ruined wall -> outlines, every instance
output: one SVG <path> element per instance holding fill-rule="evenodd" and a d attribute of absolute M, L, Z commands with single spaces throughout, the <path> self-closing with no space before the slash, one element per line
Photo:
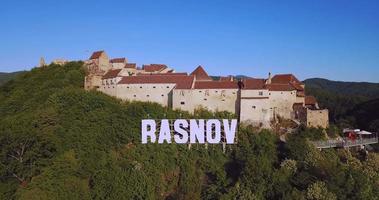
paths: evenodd
<path fill-rule="evenodd" d="M 296 101 L 297 103 L 296 91 L 269 91 L 270 106 L 270 110 L 272 107 L 274 114 L 274 115 L 278 115 L 286 119 L 290 119 L 294 117 L 293 110 L 293 105 Z"/>
<path fill-rule="evenodd" d="M 100 75 L 94 75 L 90 74 L 86 76 L 85 75 L 84 88 L 84 89 L 89 90 L 93 89 L 97 89 L 101 87 L 102 83 L 102 76 Z"/>
<path fill-rule="evenodd" d="M 173 108 L 188 111 L 192 113 L 196 108 L 203 107 L 213 112 L 218 111 L 227 111 L 233 113 L 238 113 L 239 105 L 237 101 L 237 97 L 238 89 L 179 89 L 175 89 L 173 92 Z"/>
<path fill-rule="evenodd" d="M 125 63 L 112 63 L 111 66 L 112 64 L 112 69 L 123 69 L 125 65 Z"/>
<path fill-rule="evenodd" d="M 306 125 L 309 127 L 318 127 L 327 128 L 329 125 L 328 111 L 327 109 L 319 110 L 315 110 L 307 109 L 306 112 Z"/>
<path fill-rule="evenodd" d="M 95 63 L 99 66 L 100 69 L 106 72 L 107 71 L 111 69 L 111 65 L 109 61 L 109 58 L 105 52 L 103 53 L 102 53 L 100 57 L 97 59 L 95 59 Z"/>
<path fill-rule="evenodd" d="M 121 99 L 126 100 L 134 101 L 155 102 L 160 104 L 163 106 L 170 106 L 172 98 L 171 93 L 172 95 L 172 91 L 176 84 L 172 84 L 168 83 L 166 84 L 118 84 L 116 87 L 116 96 Z"/>
<path fill-rule="evenodd" d="M 138 73 L 137 69 L 133 68 L 123 68 L 119 74 L 121 76 L 134 76 Z"/>

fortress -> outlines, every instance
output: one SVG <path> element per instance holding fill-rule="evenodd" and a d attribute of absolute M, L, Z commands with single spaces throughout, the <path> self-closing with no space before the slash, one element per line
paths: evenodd
<path fill-rule="evenodd" d="M 305 96 L 304 89 L 304 84 L 291 74 L 279 74 L 271 76 L 270 72 L 266 79 L 245 77 L 237 80 L 234 76 L 220 77 L 216 80 L 210 77 L 200 65 L 190 74 L 177 72 L 163 64 L 155 64 L 143 65 L 139 67 L 134 63 L 129 63 L 126 58 L 119 58 L 109 59 L 108 55 L 103 51 L 98 51 L 93 53 L 89 59 L 85 63 L 88 73 L 85 79 L 85 89 L 89 90 L 94 89 L 123 100 L 134 101 L 138 101 L 155 102 L 165 106 L 186 111 L 193 113 L 197 108 L 205 108 L 211 111 L 227 111 L 236 114 L 241 122 L 260 127 L 270 128 L 272 123 L 280 118 L 285 119 L 292 120 L 297 123 L 302 123 L 310 127 L 317 127 L 328 128 L 328 109 L 320 109 L 315 98 L 311 96 Z"/>

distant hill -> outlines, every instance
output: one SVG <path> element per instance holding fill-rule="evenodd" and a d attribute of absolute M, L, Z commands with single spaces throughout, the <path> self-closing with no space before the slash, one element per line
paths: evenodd
<path fill-rule="evenodd" d="M 19 74 L 24 73 L 24 71 L 19 71 L 15 72 L 8 73 L 2 72 L 0 72 L 0 85 L 1 85 L 17 76 Z"/>
<path fill-rule="evenodd" d="M 333 93 L 347 95 L 352 95 L 366 97 L 370 99 L 377 98 L 379 98 L 379 83 L 359 82 L 350 82 L 336 81 L 332 81 L 327 79 L 317 78 L 310 78 L 312 79 L 307 79 L 303 82 L 305 83 L 307 87 L 309 87 L 326 90 Z"/>
<path fill-rule="evenodd" d="M 334 81 L 318 78 L 304 80 L 305 86 L 306 94 L 315 96 L 317 99 L 321 107 L 328 108 L 330 120 L 333 123 L 339 124 L 341 127 L 354 126 L 359 128 L 377 131 L 377 126 L 376 124 L 379 118 L 379 109 L 378 105 L 379 101 L 379 83 L 359 82 L 350 82 Z"/>

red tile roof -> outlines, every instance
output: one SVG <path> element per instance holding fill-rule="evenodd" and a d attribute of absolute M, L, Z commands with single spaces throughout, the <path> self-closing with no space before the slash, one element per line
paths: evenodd
<path fill-rule="evenodd" d="M 271 91 L 293 91 L 297 89 L 295 88 L 289 84 L 267 84 L 266 87 L 268 89 Z"/>
<path fill-rule="evenodd" d="M 131 68 L 136 69 L 136 63 L 126 63 L 124 67 L 125 68 Z"/>
<path fill-rule="evenodd" d="M 167 68 L 167 66 L 163 64 L 152 64 L 148 65 L 143 65 L 142 68 L 144 70 L 147 72 L 158 72 L 163 70 Z"/>
<path fill-rule="evenodd" d="M 196 81 L 195 84 L 194 89 L 239 89 L 238 84 L 237 82 L 227 81 Z"/>
<path fill-rule="evenodd" d="M 299 91 L 303 91 L 305 89 L 302 87 L 301 86 L 299 83 L 293 82 L 288 83 L 295 88 L 295 89 Z"/>
<path fill-rule="evenodd" d="M 117 84 L 151 84 L 155 83 L 160 84 L 170 84 L 168 83 L 176 84 L 176 89 L 191 89 L 194 78 L 193 76 L 173 75 L 169 76 L 161 75 L 140 75 L 136 76 L 131 76 L 123 77 L 122 80 Z"/>
<path fill-rule="evenodd" d="M 229 76 L 225 77 L 221 77 L 220 76 L 219 81 L 233 81 L 234 79 L 234 77 L 232 76 Z"/>
<path fill-rule="evenodd" d="M 157 73 L 153 74 L 155 73 L 151 74 L 139 73 L 136 75 L 141 76 L 139 75 L 146 76 L 188 76 L 188 74 L 184 72 L 182 73 L 177 72 L 179 73 Z"/>
<path fill-rule="evenodd" d="M 271 83 L 284 84 L 292 83 L 296 83 L 301 84 L 301 82 L 292 74 L 278 74 L 274 76 L 273 76 L 271 80 Z"/>
<path fill-rule="evenodd" d="M 213 78 L 209 77 L 205 70 L 200 66 L 199 66 L 189 75 L 191 75 L 195 76 L 197 81 L 211 81 L 212 79 Z"/>
<path fill-rule="evenodd" d="M 114 58 L 110 60 L 110 63 L 125 63 L 126 59 L 124 58 Z"/>
<path fill-rule="evenodd" d="M 305 96 L 305 101 L 304 99 L 305 105 L 315 105 L 317 102 L 316 98 L 313 96 Z"/>
<path fill-rule="evenodd" d="M 242 89 L 265 89 L 265 80 L 263 79 L 247 78 L 249 79 L 245 79 L 242 81 L 243 85 Z"/>
<path fill-rule="evenodd" d="M 102 78 L 102 79 L 106 79 L 113 78 L 117 77 L 121 70 L 122 69 L 115 69 L 113 70 L 109 70 Z"/>
<path fill-rule="evenodd" d="M 103 51 L 97 51 L 93 52 L 93 53 L 90 58 L 91 59 L 98 59 L 102 54 L 103 53 L 105 52 Z"/>

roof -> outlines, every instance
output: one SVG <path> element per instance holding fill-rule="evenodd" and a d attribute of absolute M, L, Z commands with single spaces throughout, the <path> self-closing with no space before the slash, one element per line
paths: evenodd
<path fill-rule="evenodd" d="M 110 63 L 125 63 L 126 59 L 124 58 L 114 58 L 110 60 Z"/>
<path fill-rule="evenodd" d="M 265 80 L 263 79 L 247 78 L 249 79 L 245 79 L 241 82 L 243 82 L 243 86 L 242 89 L 265 89 Z"/>
<path fill-rule="evenodd" d="M 276 74 L 278 75 L 274 75 L 271 80 L 271 83 L 284 84 L 292 83 L 296 83 L 301 84 L 301 82 L 292 74 Z"/>
<path fill-rule="evenodd" d="M 227 81 L 196 81 L 195 84 L 194 89 L 239 89 L 238 84 L 237 82 Z"/>
<path fill-rule="evenodd" d="M 109 70 L 102 78 L 102 79 L 106 79 L 113 78 L 117 77 L 121 70 L 122 69 L 115 69 L 113 70 Z"/>
<path fill-rule="evenodd" d="M 90 58 L 91 59 L 98 59 L 102 54 L 103 53 L 105 52 L 102 50 L 101 51 L 97 51 L 93 52 L 93 53 Z"/>
<path fill-rule="evenodd" d="M 144 70 L 147 72 L 155 72 L 159 71 L 158 72 L 163 70 L 167 68 L 167 66 L 163 64 L 152 64 L 148 65 L 143 65 L 142 68 Z"/>
<path fill-rule="evenodd" d="M 305 105 L 315 105 L 317 102 L 316 98 L 313 96 L 305 96 L 304 103 L 305 101 Z"/>
<path fill-rule="evenodd" d="M 136 67 L 136 63 L 126 63 L 124 67 L 125 68 L 131 68 L 135 69 Z"/>
<path fill-rule="evenodd" d="M 137 75 L 152 76 L 188 76 L 188 74 L 184 72 L 182 73 L 157 73 L 153 74 L 139 73 Z"/>
<path fill-rule="evenodd" d="M 295 90 L 300 91 L 304 91 L 304 88 L 300 85 L 304 84 L 298 80 L 293 74 L 276 74 L 278 75 L 274 75 L 271 80 L 271 84 L 268 84 L 267 87 L 269 90 L 274 91 L 290 91 Z"/>
<path fill-rule="evenodd" d="M 155 83 L 160 84 L 176 84 L 176 89 L 191 89 L 194 78 L 193 76 L 173 75 L 169 76 L 161 75 L 140 75 L 136 76 L 131 76 L 123 77 L 119 83 L 117 84 L 151 84 Z"/>
<path fill-rule="evenodd" d="M 212 79 L 206 72 L 202 67 L 203 66 L 199 66 L 189 75 L 191 75 L 195 76 L 197 81 L 211 81 Z"/>
<path fill-rule="evenodd" d="M 299 83 L 293 82 L 288 83 L 295 88 L 295 89 L 299 91 L 303 91 L 305 89 L 302 87 L 301 86 Z"/>
<path fill-rule="evenodd" d="M 266 87 L 268 89 L 271 91 L 293 91 L 297 89 L 295 88 L 289 84 L 267 84 Z"/>
<path fill-rule="evenodd" d="M 233 81 L 234 79 L 234 77 L 232 76 L 228 76 L 226 77 L 219 77 L 219 81 Z"/>

